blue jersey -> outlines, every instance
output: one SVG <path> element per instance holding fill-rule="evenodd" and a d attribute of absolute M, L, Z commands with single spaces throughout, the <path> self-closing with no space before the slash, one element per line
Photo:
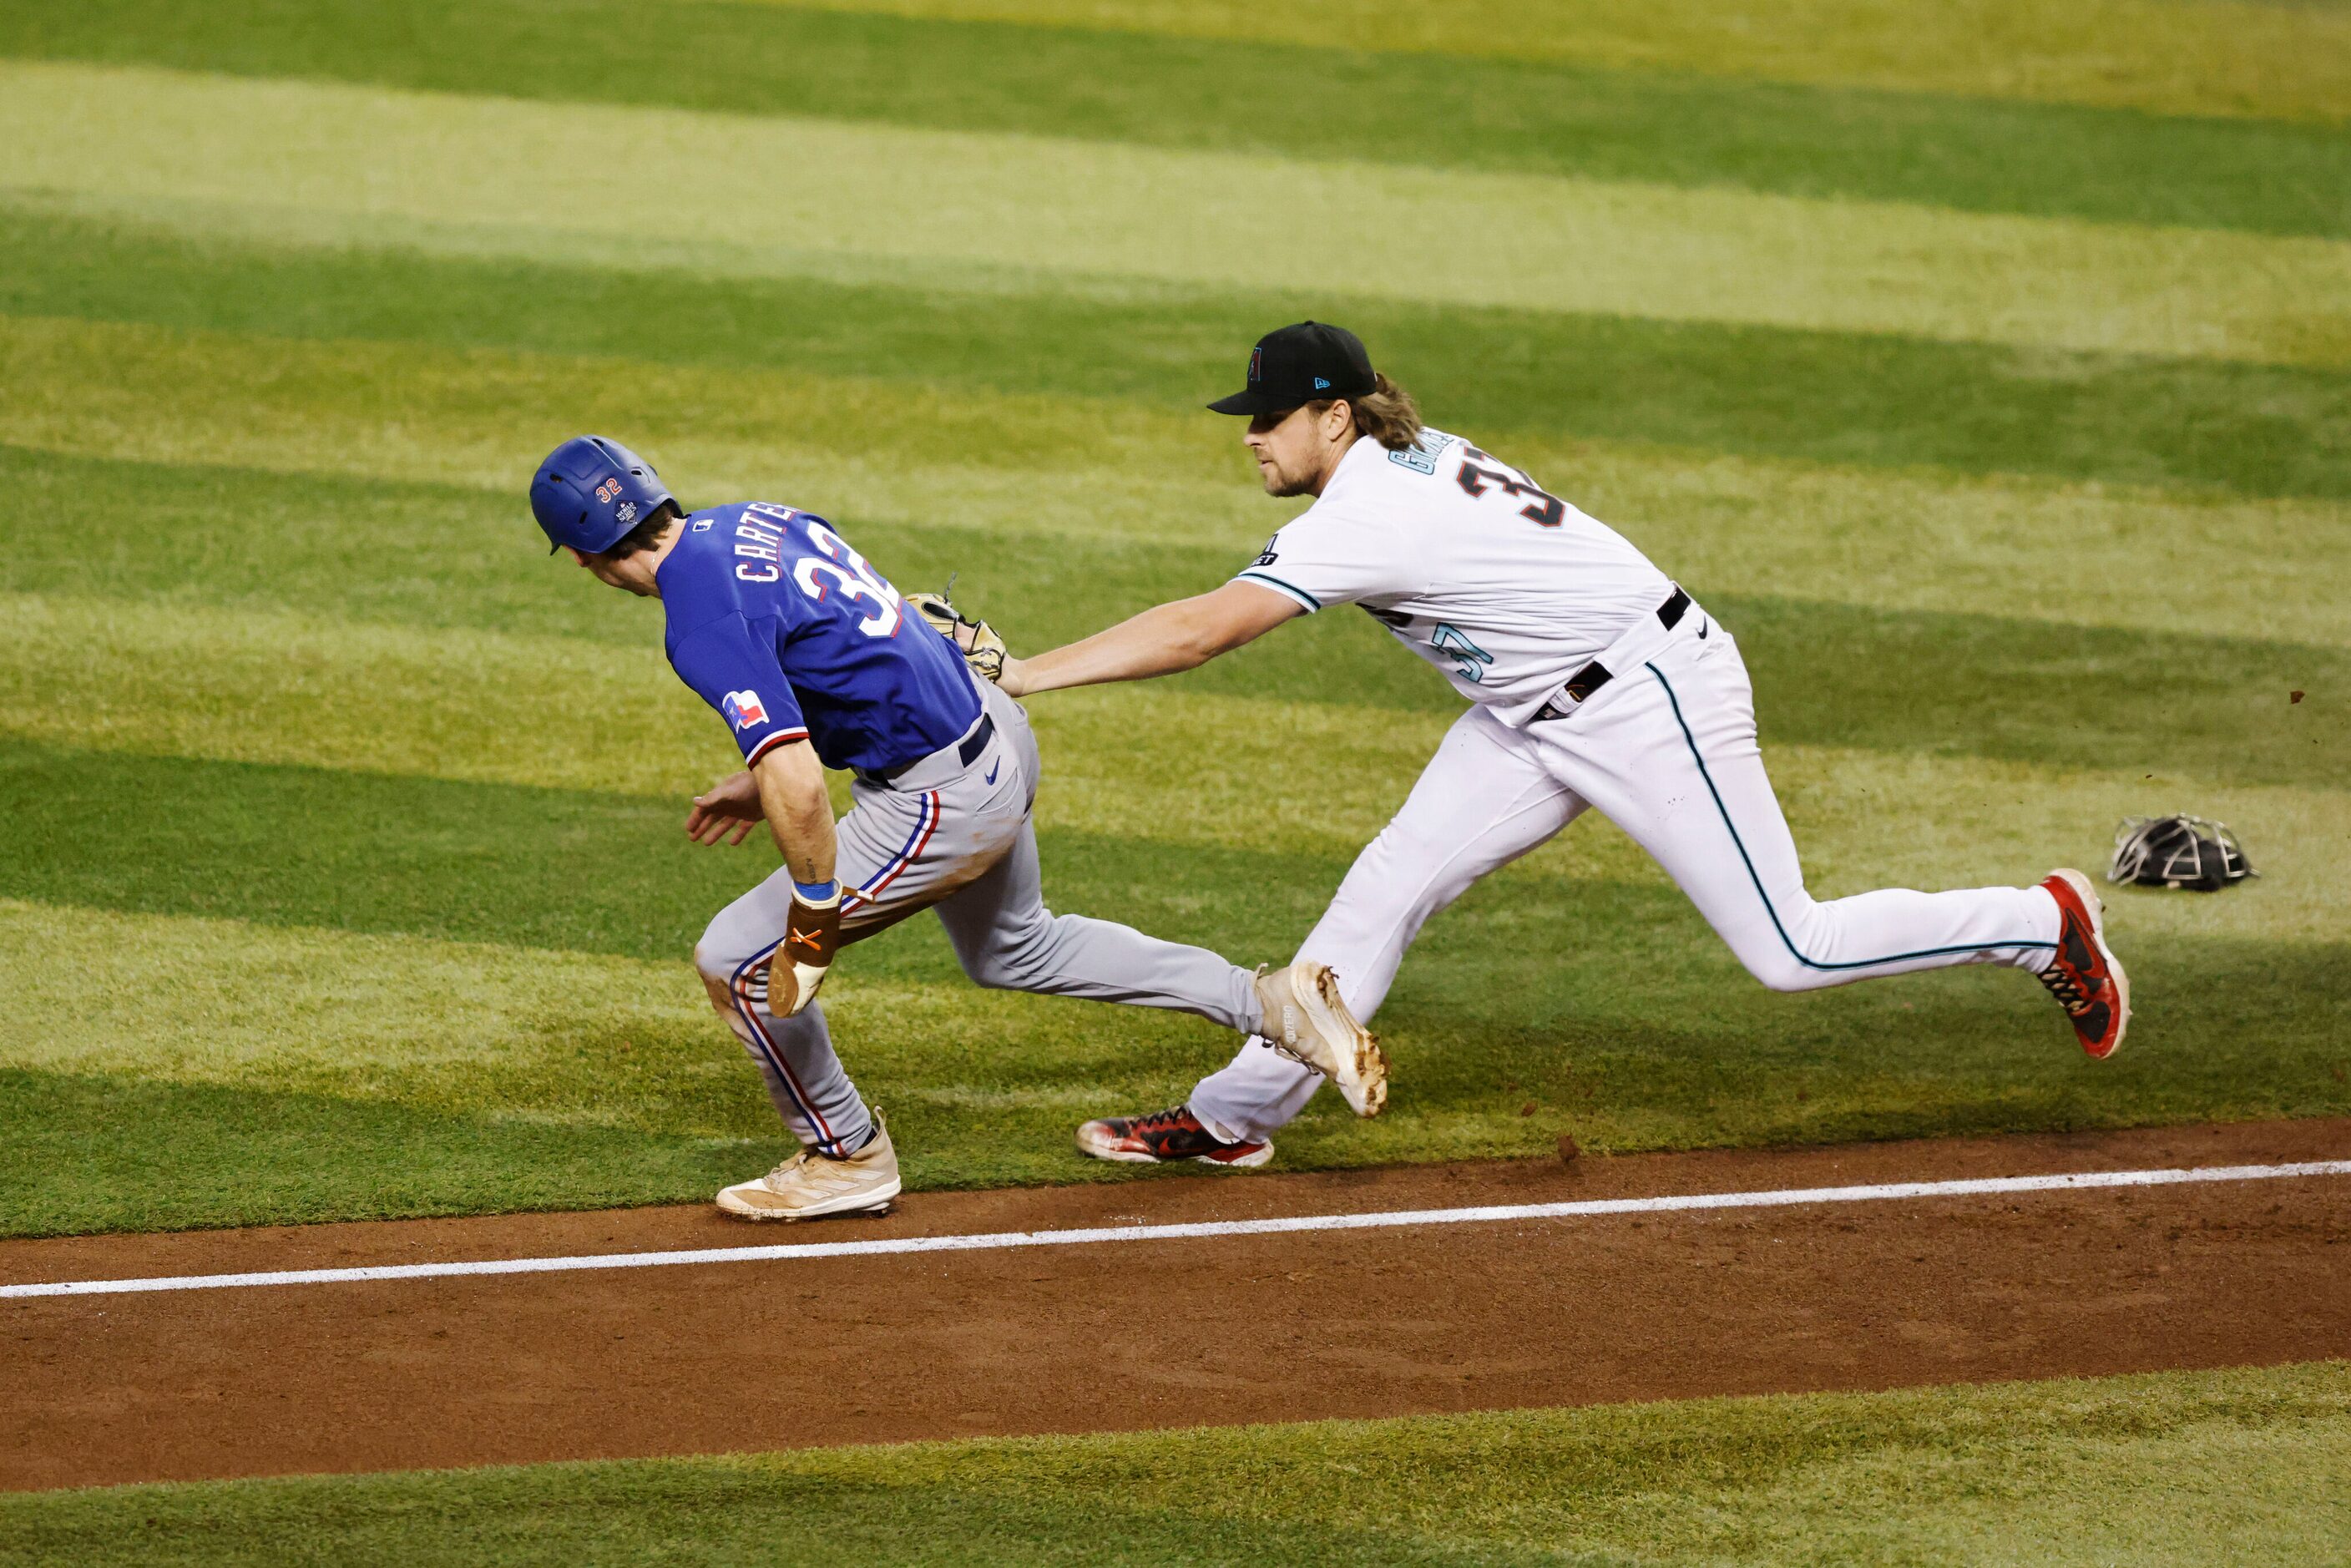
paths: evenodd
<path fill-rule="evenodd" d="M 666 620 L 665 650 L 677 674 L 727 720 L 747 764 L 777 745 L 806 737 L 827 767 L 879 771 L 918 759 L 956 741 L 978 720 L 981 701 L 957 649 L 903 604 L 898 592 L 820 518 L 784 507 L 753 501 L 695 512 L 657 574 Z"/>

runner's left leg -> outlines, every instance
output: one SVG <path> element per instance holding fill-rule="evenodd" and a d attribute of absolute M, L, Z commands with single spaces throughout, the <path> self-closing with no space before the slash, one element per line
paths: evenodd
<path fill-rule="evenodd" d="M 844 1157 L 862 1146 L 871 1134 L 872 1116 L 834 1051 L 820 1001 L 812 1001 L 797 1015 L 778 1018 L 768 1009 L 766 964 L 783 937 L 791 893 L 788 873 L 780 871 L 720 913 L 697 944 L 695 961 L 716 1011 L 758 1065 L 777 1112 L 799 1141 L 834 1157 Z"/>
<path fill-rule="evenodd" d="M 1014 841 L 1026 818 L 1026 800 L 981 782 L 1010 751 L 1000 735 L 963 775 L 930 790 L 899 790 L 856 784 L 852 809 L 836 823 L 836 874 L 843 886 L 842 942 L 847 945 L 873 935 L 982 875 Z M 777 1111 L 798 1138 L 830 1155 L 852 1154 L 870 1136 L 871 1115 L 835 1051 L 820 1000 L 794 1016 L 778 1018 L 768 1008 L 767 963 L 784 936 L 793 892 L 789 873 L 780 869 L 716 915 L 695 949 L 695 962 L 716 1010 L 758 1065 Z"/>
<path fill-rule="evenodd" d="M 844 885 L 842 941 L 851 945 L 935 904 L 967 973 L 982 985 L 1187 1010 L 1243 1032 L 1259 1023 L 1252 974 L 1204 949 L 1158 941 L 1115 924 L 1049 913 L 1041 899 L 1036 844 L 1029 821 L 1039 773 L 1036 745 L 1019 705 L 991 685 L 981 692 L 997 732 L 984 752 L 956 776 L 925 790 L 856 784 L 853 809 L 837 823 L 837 874 Z M 833 1155 L 855 1150 L 869 1134 L 871 1116 L 834 1051 L 820 1002 L 781 1019 L 768 1009 L 765 964 L 784 935 L 792 888 L 780 870 L 719 914 L 696 948 L 696 963 L 717 1010 L 758 1064 L 779 1114 L 800 1140 Z"/>

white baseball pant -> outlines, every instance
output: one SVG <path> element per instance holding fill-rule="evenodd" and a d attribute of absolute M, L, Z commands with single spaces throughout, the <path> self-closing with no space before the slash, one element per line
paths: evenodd
<path fill-rule="evenodd" d="M 1969 962 L 2044 968 L 2060 932 L 2056 900 L 2038 888 L 1996 887 L 1932 894 L 1888 889 L 1822 903 L 1806 893 L 1797 851 L 1760 757 L 1750 682 L 1733 638 L 1695 604 L 1673 630 L 1648 620 L 1600 657 L 1614 677 L 1566 716 L 1513 731 L 1477 706 L 1457 720 L 1399 812 L 1358 858 L 1298 955 L 1331 965 L 1356 1017 L 1373 1017 L 1423 924 L 1483 876 L 1549 841 L 1588 808 L 1598 810 L 1656 860 L 1756 978 L 1775 990 L 1794 991 Z M 1322 1080 L 1253 1037 L 1229 1065 L 1198 1082 L 1188 1103 L 1207 1130 L 1227 1140 L 1261 1139 L 1299 1113 Z"/>

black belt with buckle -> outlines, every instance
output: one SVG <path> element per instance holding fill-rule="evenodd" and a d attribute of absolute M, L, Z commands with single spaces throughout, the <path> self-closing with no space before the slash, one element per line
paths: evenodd
<path fill-rule="evenodd" d="M 984 715 L 977 727 L 962 741 L 957 750 L 958 762 L 967 768 L 980 756 L 995 734 L 994 716 Z M 886 769 L 860 770 L 858 776 L 872 784 L 886 786 L 928 758 L 918 758 Z"/>
<path fill-rule="evenodd" d="M 1563 695 L 1578 706 L 1588 699 L 1614 677 L 1614 674 L 1595 659 L 1578 669 L 1563 686 Z M 1677 626 L 1692 604 L 1691 597 L 1678 586 L 1656 612 L 1660 623 L 1668 631 Z M 1527 722 L 1533 723 L 1565 717 L 1574 709 L 1559 707 L 1554 701 L 1549 701 Z"/>

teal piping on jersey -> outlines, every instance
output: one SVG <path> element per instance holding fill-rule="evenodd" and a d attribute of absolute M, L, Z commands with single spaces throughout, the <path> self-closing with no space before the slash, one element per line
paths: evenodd
<path fill-rule="evenodd" d="M 1944 946 L 1888 955 L 1870 959 L 1845 961 L 1818 961 L 1808 956 L 1796 948 L 1766 891 L 1689 729 L 1671 685 L 1654 663 L 1644 664 L 1663 687 L 1690 753 L 1779 936 L 1792 956 L 1806 967 L 1825 971 L 1855 969 L 1930 956 L 2004 948 L 2055 948 L 2054 941 L 2020 939 Z"/>
<path fill-rule="evenodd" d="M 1320 601 L 1310 593 L 1269 574 L 1251 570 L 1238 573 L 1237 580 L 1251 580 L 1273 588 L 1293 598 L 1311 612 L 1317 612 L 1322 607 Z"/>

